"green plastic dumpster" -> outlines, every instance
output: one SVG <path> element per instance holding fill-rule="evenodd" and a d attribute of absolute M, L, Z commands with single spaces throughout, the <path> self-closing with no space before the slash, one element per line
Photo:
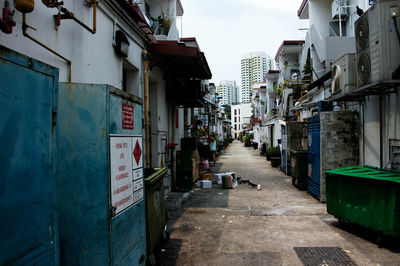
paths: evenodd
<path fill-rule="evenodd" d="M 145 184 L 146 194 L 145 192 L 146 200 L 146 207 L 147 249 L 149 254 L 151 254 L 163 234 L 166 222 L 165 212 L 164 189 L 164 184 L 163 179 L 167 172 L 167 167 L 161 168 L 146 168 L 145 171 Z"/>
<path fill-rule="evenodd" d="M 302 190 L 306 190 L 307 188 L 307 184 L 308 180 L 307 175 L 307 150 L 297 150 L 289 149 L 290 154 L 291 158 L 291 168 L 292 184 Z"/>
<path fill-rule="evenodd" d="M 361 225 L 379 232 L 385 235 L 400 237 L 400 171 L 392 171 L 380 170 L 374 167 L 368 166 L 355 166 L 326 171 L 326 180 L 327 208 L 328 212 L 340 219 Z"/>

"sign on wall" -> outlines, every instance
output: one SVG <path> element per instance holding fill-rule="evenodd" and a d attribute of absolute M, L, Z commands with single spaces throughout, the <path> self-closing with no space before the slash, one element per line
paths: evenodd
<path fill-rule="evenodd" d="M 120 136 L 112 136 L 110 139 L 110 159 L 111 181 L 111 203 L 114 208 L 114 214 L 117 215 L 129 207 L 143 199 L 143 176 L 142 153 L 142 137 Z"/>
<path fill-rule="evenodd" d="M 122 128 L 125 129 L 133 130 L 134 128 L 134 106 L 123 104 L 122 105 Z"/>

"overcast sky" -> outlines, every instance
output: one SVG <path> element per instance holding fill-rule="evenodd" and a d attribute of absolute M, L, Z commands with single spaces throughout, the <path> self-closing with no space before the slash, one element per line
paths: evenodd
<path fill-rule="evenodd" d="M 201 50 L 204 52 L 213 75 L 212 80 L 217 86 L 221 80 L 235 80 L 239 86 L 241 82 L 240 69 L 240 59 L 246 53 L 256 51 L 262 51 L 274 58 L 277 51 L 283 40 L 296 40 L 305 38 L 305 32 L 298 29 L 308 27 L 308 21 L 300 20 L 297 16 L 297 11 L 301 4 L 302 0 L 181 0 L 184 10 L 184 14 L 182 18 L 182 23 L 183 37 L 196 37 Z M 181 23 L 178 20 L 178 29 Z"/>

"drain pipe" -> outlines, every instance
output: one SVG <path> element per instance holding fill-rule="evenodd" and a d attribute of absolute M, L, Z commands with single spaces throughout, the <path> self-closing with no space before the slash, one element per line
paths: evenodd
<path fill-rule="evenodd" d="M 383 99 L 382 95 L 379 95 L 379 121 L 380 139 L 380 169 L 383 169 Z"/>
<path fill-rule="evenodd" d="M 96 33 L 96 15 L 97 5 L 96 1 L 98 0 L 93 0 L 91 3 L 87 2 L 86 3 L 87 6 L 89 6 L 93 5 L 93 29 L 88 26 L 78 19 L 76 17 L 74 14 L 64 7 L 61 7 L 61 12 L 64 13 L 60 18 L 61 20 L 64 19 L 72 19 L 80 25 L 91 33 L 94 34 Z M 58 19 L 59 17 L 59 15 L 55 15 L 57 27 L 59 26 L 60 20 Z"/>
<path fill-rule="evenodd" d="M 145 134 L 146 154 L 146 168 L 150 168 L 150 159 L 149 130 L 148 106 L 148 76 L 149 56 L 147 50 L 143 50 L 143 65 L 144 71 L 143 75 L 144 81 L 144 106 L 145 124 L 144 122 L 145 130 Z"/>
<path fill-rule="evenodd" d="M 26 19 L 26 13 L 23 13 L 22 16 L 22 27 L 23 35 L 34 42 L 56 55 L 62 59 L 67 62 L 69 70 L 68 78 L 68 82 L 71 83 L 71 75 L 72 67 L 71 69 L 72 61 L 63 56 L 54 50 L 50 48 L 41 42 L 31 36 L 27 33 L 27 29 L 30 28 L 36 31 L 36 29 L 35 28 L 28 25 L 27 26 Z"/>

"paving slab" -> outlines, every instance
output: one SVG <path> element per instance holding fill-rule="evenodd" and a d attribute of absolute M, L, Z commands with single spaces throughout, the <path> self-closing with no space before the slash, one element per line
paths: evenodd
<path fill-rule="evenodd" d="M 188 200 L 182 204 L 182 209 L 169 213 L 169 227 L 171 231 L 171 240 L 156 252 L 159 265 L 345 265 L 400 265 L 400 245 L 398 240 L 390 241 L 380 248 L 373 233 L 353 225 L 341 224 L 332 216 L 326 213 L 326 206 L 305 192 L 297 189 L 291 184 L 291 178 L 277 169 L 271 167 L 269 162 L 256 151 L 245 147 L 237 141 L 230 145 L 223 155 L 219 157 L 216 166 L 212 168 L 213 173 L 229 171 L 262 186 L 260 191 L 247 184 L 241 184 L 235 189 L 223 189 L 221 185 L 215 185 L 210 189 L 195 189 Z"/>

